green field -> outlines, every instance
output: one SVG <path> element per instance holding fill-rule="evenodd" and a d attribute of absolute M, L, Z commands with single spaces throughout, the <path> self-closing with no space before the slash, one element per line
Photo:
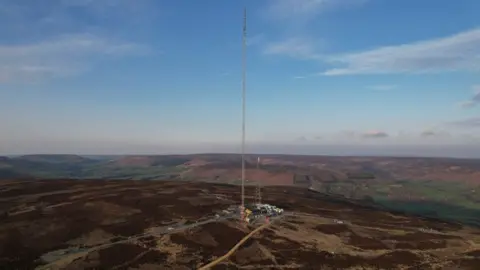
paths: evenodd
<path fill-rule="evenodd" d="M 413 214 L 478 225 L 480 226 L 480 196 L 477 195 L 480 190 L 480 186 L 474 186 L 463 184 L 458 182 L 438 181 L 412 180 L 391 181 L 369 180 L 359 180 L 357 181 L 343 181 L 323 183 L 320 186 L 319 191 L 323 193 L 338 195 L 348 198 L 373 202 L 377 205 L 383 208 Z"/>

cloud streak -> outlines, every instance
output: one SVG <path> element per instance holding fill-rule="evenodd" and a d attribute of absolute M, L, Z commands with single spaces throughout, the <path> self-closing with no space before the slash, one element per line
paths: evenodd
<path fill-rule="evenodd" d="M 448 123 L 449 125 L 461 128 L 480 128 L 480 117 L 475 117 L 473 118 L 469 118 L 467 119 L 450 122 Z"/>
<path fill-rule="evenodd" d="M 429 139 L 445 139 L 452 138 L 450 132 L 439 130 L 432 130 L 428 129 L 430 130 L 426 130 L 420 133 L 420 137 L 422 138 Z"/>
<path fill-rule="evenodd" d="M 390 136 L 385 132 L 381 131 L 370 131 L 363 134 L 362 133 L 362 137 L 367 138 L 385 138 Z"/>
<path fill-rule="evenodd" d="M 304 136 L 299 136 L 301 137 L 298 137 L 294 140 L 298 142 L 304 142 L 309 140 Z"/>
<path fill-rule="evenodd" d="M 252 46 L 260 44 L 265 41 L 265 36 L 262 32 L 262 34 L 258 34 L 248 37 L 247 36 L 246 45 L 248 46 Z"/>
<path fill-rule="evenodd" d="M 393 46 L 387 46 L 361 52 L 344 54 L 331 56 L 324 60 L 330 63 L 344 66 L 337 68 L 330 69 L 320 74 L 329 76 L 338 75 L 369 74 L 410 73 L 427 73 L 451 71 L 480 71 L 480 28 L 475 29 L 466 31 L 447 37 Z"/>
<path fill-rule="evenodd" d="M 90 34 L 78 34 L 74 35 L 66 35 L 53 39 L 29 44 L 9 45 L 0 46 L 0 82 L 27 81 L 56 77 L 66 76 L 75 74 L 87 67 L 89 63 L 96 61 L 96 59 L 146 53 L 150 50 L 146 47 L 138 44 L 112 40 L 100 37 Z"/>
<path fill-rule="evenodd" d="M 268 5 L 266 12 L 267 16 L 272 19 L 281 20 L 295 19 L 308 20 L 323 12 L 328 11 L 335 9 L 346 8 L 353 6 L 357 6 L 365 3 L 368 0 L 270 0 L 270 5 Z"/>
<path fill-rule="evenodd" d="M 420 134 L 422 138 L 423 137 L 434 137 L 438 134 L 436 132 L 432 131 L 425 131 Z"/>
<path fill-rule="evenodd" d="M 2 0 L 0 7 L 0 33 L 3 39 L 10 38 L 15 38 L 23 40 L 46 38 L 53 37 L 61 34 L 98 31 L 107 34 L 118 34 L 122 32 L 129 32 L 133 26 L 137 31 L 148 27 L 152 23 L 148 23 L 158 15 L 158 8 L 154 8 L 157 2 L 153 0 L 140 0 L 136 1 L 128 0 L 64 0 L 32 1 Z"/>
<path fill-rule="evenodd" d="M 472 87 L 473 91 L 473 97 L 469 100 L 460 103 L 460 106 L 464 108 L 469 108 L 474 107 L 480 104 L 480 85 L 475 85 Z"/>
<path fill-rule="evenodd" d="M 480 28 L 476 28 L 445 37 L 391 46 L 386 46 L 364 51 L 332 55 L 327 55 L 320 52 L 313 39 L 293 37 L 279 42 L 267 43 L 263 51 L 266 55 L 282 55 L 302 60 L 310 60 L 322 62 L 333 67 L 318 74 L 321 75 L 331 76 L 346 75 L 371 74 L 412 74 L 437 73 L 457 71 L 470 72 L 480 72 Z M 480 97 L 478 91 L 472 100 L 463 103 L 464 108 L 476 105 Z M 375 90 L 380 90 L 384 91 L 392 89 L 396 86 L 374 86 Z"/>
<path fill-rule="evenodd" d="M 322 56 L 315 54 L 316 47 L 310 39 L 303 38 L 297 37 L 293 37 L 282 41 L 268 43 L 264 48 L 263 53 L 267 55 L 283 55 L 288 56 L 293 58 L 304 59 L 308 59 L 319 58 Z"/>
<path fill-rule="evenodd" d="M 309 60 L 314 59 L 319 60 L 325 57 L 315 51 L 319 50 L 317 45 L 323 45 L 323 40 L 317 41 L 302 36 L 309 24 L 308 23 L 315 19 L 322 13 L 335 11 L 341 9 L 356 7 L 368 2 L 370 0 L 268 0 L 264 12 L 265 18 L 280 24 L 286 33 L 286 38 L 273 42 L 263 42 L 263 53 L 266 55 L 281 55 L 303 60 Z M 299 78 L 304 76 L 296 76 Z M 312 74 L 314 77 L 316 74 Z"/>
<path fill-rule="evenodd" d="M 0 42 L 0 83 L 22 81 L 28 82 L 77 74 L 108 57 L 116 57 L 148 52 L 148 47 L 132 42 L 123 41 L 122 36 L 129 36 L 129 40 L 151 25 L 150 20 L 155 18 L 157 8 L 153 8 L 156 3 L 152 0 L 65 0 L 31 1 L 3 0 L 0 6 L 0 34 L 3 38 Z M 133 36 L 131 29 L 136 28 Z"/>

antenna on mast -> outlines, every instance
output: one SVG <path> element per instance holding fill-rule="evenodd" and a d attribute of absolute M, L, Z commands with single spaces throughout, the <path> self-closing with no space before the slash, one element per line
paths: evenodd
<path fill-rule="evenodd" d="M 244 9 L 243 27 L 242 44 L 242 132 L 241 155 L 242 164 L 241 173 L 241 217 L 243 221 L 244 210 L 245 208 L 245 191 L 244 187 L 245 179 L 245 120 L 246 86 L 246 29 L 246 6 Z"/>
<path fill-rule="evenodd" d="M 257 197 L 255 199 L 257 204 L 261 204 L 261 182 L 257 180 L 256 192 L 255 196 Z M 260 168 L 260 161 L 261 163 L 260 157 L 257 157 L 257 172 Z"/>

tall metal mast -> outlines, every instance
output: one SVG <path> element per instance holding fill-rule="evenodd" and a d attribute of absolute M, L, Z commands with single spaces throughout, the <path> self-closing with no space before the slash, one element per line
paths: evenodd
<path fill-rule="evenodd" d="M 262 201 L 261 196 L 261 182 L 257 180 L 256 191 L 255 195 L 255 199 L 257 204 L 261 204 Z M 260 157 L 257 157 L 257 172 L 260 168 Z"/>
<path fill-rule="evenodd" d="M 241 156 L 242 161 L 241 178 L 241 200 L 242 212 L 245 207 L 244 188 L 245 178 L 245 111 L 246 105 L 245 107 L 246 99 L 246 26 L 246 6 L 244 9 L 243 30 L 242 41 L 242 133 Z"/>

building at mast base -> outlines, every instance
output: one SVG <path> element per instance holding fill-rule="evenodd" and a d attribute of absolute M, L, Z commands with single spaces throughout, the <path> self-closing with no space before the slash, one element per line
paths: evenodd
<path fill-rule="evenodd" d="M 243 220 L 248 223 L 250 223 L 254 221 L 260 217 L 270 217 L 282 215 L 285 211 L 283 209 L 269 204 L 262 204 L 256 203 L 254 204 L 249 204 L 245 205 L 245 207 L 244 211 L 241 215 Z"/>

